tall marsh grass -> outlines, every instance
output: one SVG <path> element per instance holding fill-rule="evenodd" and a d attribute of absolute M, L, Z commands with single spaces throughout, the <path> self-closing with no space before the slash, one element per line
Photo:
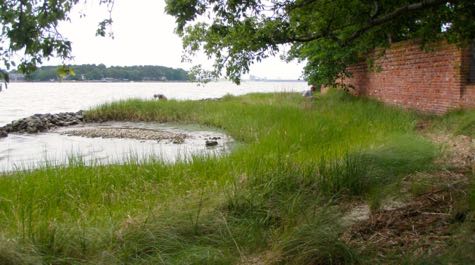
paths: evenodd
<path fill-rule="evenodd" d="M 160 161 L 130 162 L 124 165 L 106 165 L 88 166 L 83 163 L 73 163 L 67 167 L 46 167 L 38 170 L 10 173 L 0 178 L 0 239 L 0 258 L 14 260 L 21 264 L 36 260 L 49 264 L 232 264 L 246 256 L 272 246 L 282 250 L 282 259 L 306 262 L 333 260 L 337 263 L 354 263 L 357 259 L 354 252 L 341 242 L 328 245 L 338 234 L 338 230 L 331 228 L 312 229 L 328 223 L 320 210 L 344 197 L 364 198 L 368 192 L 398 180 L 404 174 L 428 167 L 436 153 L 434 146 L 413 133 L 417 115 L 367 100 L 354 98 L 339 92 L 333 92 L 310 101 L 292 93 L 254 94 L 236 97 L 229 96 L 217 101 L 156 101 L 128 100 L 103 105 L 86 113 L 88 120 L 146 121 L 204 125 L 223 130 L 240 143 L 231 154 L 221 157 L 199 157 L 169 165 Z M 13 253 L 2 251 L 7 248 L 19 250 Z"/>
<path fill-rule="evenodd" d="M 432 122 L 433 120 L 433 127 L 444 130 L 453 134 L 458 135 L 466 135 L 475 138 L 475 112 L 472 108 L 472 110 L 456 110 L 449 113 L 441 117 L 433 117 Z"/>

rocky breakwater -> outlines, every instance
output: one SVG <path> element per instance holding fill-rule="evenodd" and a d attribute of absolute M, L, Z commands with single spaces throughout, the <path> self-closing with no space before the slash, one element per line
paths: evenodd
<path fill-rule="evenodd" d="M 17 120 L 14 121 L 0 128 L 0 137 L 7 137 L 9 133 L 37 133 L 46 131 L 46 130 L 58 127 L 69 126 L 79 124 L 84 122 L 84 118 L 83 111 L 76 112 L 68 112 L 53 114 L 35 114 L 29 117 Z"/>

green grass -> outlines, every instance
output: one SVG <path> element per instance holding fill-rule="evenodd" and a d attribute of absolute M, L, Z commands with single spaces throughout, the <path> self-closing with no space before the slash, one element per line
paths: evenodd
<path fill-rule="evenodd" d="M 295 260 L 294 264 L 343 264 L 358 262 L 357 252 L 336 239 L 341 231 L 327 216 L 325 209 L 343 200 L 365 199 L 374 191 L 396 182 L 405 174 L 429 168 L 437 152 L 435 146 L 414 132 L 417 115 L 369 100 L 357 99 L 339 92 L 332 92 L 311 101 L 293 93 L 254 94 L 237 97 L 228 96 L 218 101 L 153 101 L 131 100 L 107 104 L 86 112 L 87 119 L 162 122 L 207 126 L 223 130 L 240 143 L 233 152 L 221 158 L 197 157 L 171 165 L 152 160 L 141 163 L 132 161 L 124 165 L 87 166 L 77 161 L 66 167 L 48 167 L 31 171 L 11 173 L 0 178 L 0 259 L 8 260 L 12 264 L 33 264 L 37 261 L 47 264 L 232 264 L 247 256 L 257 254 L 266 249 L 273 249 L 280 254 L 283 261 Z"/>
<path fill-rule="evenodd" d="M 338 237 L 343 228 L 338 224 L 339 216 L 325 209 L 321 211 L 317 213 L 313 219 L 300 226 L 295 226 L 295 228 L 287 234 L 283 236 L 279 243 L 282 249 L 283 257 L 280 264 L 355 264 L 360 263 L 357 254 Z"/>
<path fill-rule="evenodd" d="M 433 119 L 434 123 L 433 127 L 449 132 L 455 135 L 465 135 L 470 137 L 475 138 L 475 110 L 457 110 L 449 113 L 441 117 L 434 117 Z"/>

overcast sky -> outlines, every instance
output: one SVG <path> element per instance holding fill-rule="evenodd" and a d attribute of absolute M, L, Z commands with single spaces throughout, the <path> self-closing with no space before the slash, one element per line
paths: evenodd
<path fill-rule="evenodd" d="M 103 63 L 108 66 L 113 65 L 160 65 L 178 68 L 190 69 L 191 64 L 181 63 L 182 47 L 181 39 L 174 32 L 175 25 L 174 18 L 164 13 L 165 0 L 115 0 L 112 17 L 114 21 L 112 28 L 115 39 L 95 37 L 98 22 L 105 18 L 108 14 L 105 7 L 99 7 L 94 0 L 77 6 L 72 16 L 72 21 L 62 23 L 59 28 L 63 35 L 73 42 L 73 58 L 72 64 L 96 64 Z M 275 79 L 298 79 L 301 75 L 302 66 L 295 63 L 286 63 L 277 58 L 270 58 L 261 63 L 253 65 L 250 75 Z M 199 56 L 192 64 L 198 64 L 209 65 L 204 56 Z M 59 62 L 54 60 L 45 64 L 56 64 Z M 80 13 L 85 13 L 86 17 L 80 18 Z"/>

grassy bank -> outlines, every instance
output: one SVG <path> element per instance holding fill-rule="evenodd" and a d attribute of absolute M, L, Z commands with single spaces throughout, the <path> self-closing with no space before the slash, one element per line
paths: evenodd
<path fill-rule="evenodd" d="M 346 226 L 341 220 L 343 208 L 356 202 L 367 202 L 376 209 L 388 191 L 398 185 L 404 176 L 416 172 L 429 172 L 437 167 L 432 162 L 438 154 L 438 148 L 415 131 L 418 115 L 368 100 L 354 98 L 338 92 L 332 92 L 325 96 L 310 100 L 291 93 L 273 94 L 254 94 L 237 97 L 228 96 L 218 101 L 151 101 L 131 100 L 107 104 L 86 113 L 87 118 L 93 120 L 145 121 L 203 125 L 223 130 L 240 143 L 231 154 L 221 158 L 197 157 L 171 165 L 152 160 L 141 163 L 132 161 L 128 164 L 88 167 L 77 161 L 68 166 L 13 173 L 0 178 L 0 259 L 6 264 L 253 264 L 259 262 L 290 264 L 347 264 L 362 263 L 372 253 L 355 247 L 340 238 Z"/>

